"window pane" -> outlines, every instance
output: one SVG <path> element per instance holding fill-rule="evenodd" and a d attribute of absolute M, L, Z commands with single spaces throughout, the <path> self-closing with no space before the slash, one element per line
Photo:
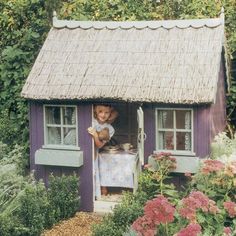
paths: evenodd
<path fill-rule="evenodd" d="M 191 111 L 180 110 L 176 110 L 176 128 L 179 129 L 191 129 Z"/>
<path fill-rule="evenodd" d="M 173 142 L 174 133 L 172 132 L 167 131 L 163 132 L 160 131 L 159 134 L 159 139 L 158 141 L 159 145 L 159 149 L 172 150 L 174 149 L 174 140 Z"/>
<path fill-rule="evenodd" d="M 176 134 L 177 138 L 176 136 L 176 143 L 177 141 L 176 146 L 177 150 L 184 150 L 191 151 L 191 133 L 189 132 L 177 132 Z"/>
<path fill-rule="evenodd" d="M 46 124 L 60 124 L 60 107 L 47 107 L 45 108 L 46 114 Z"/>
<path fill-rule="evenodd" d="M 158 111 L 158 128 L 169 128 L 169 129 L 173 128 L 173 111 L 169 110 L 161 110 L 163 111 Z"/>
<path fill-rule="evenodd" d="M 75 107 L 65 107 L 61 108 L 63 109 L 63 124 L 66 125 L 75 125 L 76 123 L 76 116 Z"/>
<path fill-rule="evenodd" d="M 64 144 L 67 145 L 76 145 L 76 129 L 72 128 L 65 128 L 63 129 L 64 137 Z"/>
<path fill-rule="evenodd" d="M 61 144 L 61 129 L 57 127 L 48 127 L 47 130 L 47 144 Z"/>

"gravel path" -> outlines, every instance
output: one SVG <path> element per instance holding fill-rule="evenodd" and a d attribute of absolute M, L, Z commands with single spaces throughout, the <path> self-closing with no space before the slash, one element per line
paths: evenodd
<path fill-rule="evenodd" d="M 95 213 L 80 212 L 76 213 L 75 217 L 69 219 L 61 222 L 53 227 L 52 229 L 44 231 L 41 235 L 42 236 L 90 236 L 91 234 L 91 226 L 92 224 L 101 222 L 103 216 L 97 214 Z"/>

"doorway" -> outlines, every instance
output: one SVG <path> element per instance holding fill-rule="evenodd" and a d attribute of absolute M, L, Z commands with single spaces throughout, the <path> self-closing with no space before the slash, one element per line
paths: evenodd
<path fill-rule="evenodd" d="M 112 104 L 112 107 L 118 112 L 118 116 L 112 125 L 115 130 L 115 132 L 112 138 L 112 142 L 104 146 L 99 152 L 99 179 L 101 186 L 105 186 L 107 189 L 107 195 L 102 194 L 100 198 L 95 197 L 94 206 L 94 211 L 105 212 L 109 212 L 112 208 L 115 205 L 121 201 L 123 191 L 127 191 L 134 192 L 137 187 L 137 183 L 139 168 L 139 161 L 137 153 L 138 124 L 137 119 L 137 110 L 139 106 L 135 104 L 126 103 Z M 130 144 L 130 149 L 124 151 L 122 144 L 126 144 Z M 106 149 L 109 144 L 109 146 L 113 145 L 117 149 Z M 110 150 L 110 152 L 106 151 Z"/>

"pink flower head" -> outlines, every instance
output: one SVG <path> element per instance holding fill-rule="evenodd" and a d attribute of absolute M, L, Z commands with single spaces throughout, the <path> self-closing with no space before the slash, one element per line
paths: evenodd
<path fill-rule="evenodd" d="M 210 173 L 219 171 L 223 169 L 224 167 L 224 163 L 222 163 L 222 162 L 218 160 L 214 160 L 208 159 L 209 160 L 205 160 L 204 163 L 203 167 L 201 169 L 204 174 L 208 174 Z"/>
<path fill-rule="evenodd" d="M 162 152 L 154 154 L 153 153 L 153 157 L 157 160 L 162 160 L 164 158 L 172 158 L 171 155 L 173 154 L 166 152 Z"/>
<path fill-rule="evenodd" d="M 232 218 L 236 216 L 236 203 L 235 203 L 231 201 L 227 201 L 223 203 L 224 208 L 225 208 L 228 213 L 231 218 L 232 216 Z"/>
<path fill-rule="evenodd" d="M 182 199 L 182 205 L 180 209 L 179 210 L 180 215 L 185 218 L 191 221 L 192 222 L 194 222 L 196 218 L 196 213 L 197 209 L 201 209 L 204 212 L 209 212 L 214 214 L 218 212 L 218 210 L 219 210 L 215 204 L 215 202 L 211 200 L 205 195 L 202 192 L 198 191 L 194 191 L 187 197 Z"/>
<path fill-rule="evenodd" d="M 153 221 L 149 218 L 145 216 L 141 217 L 139 217 L 132 225 L 132 229 L 133 229 L 139 234 L 137 235 L 148 236 L 154 236 L 156 232 L 156 227 Z"/>
<path fill-rule="evenodd" d="M 201 232 L 201 226 L 198 224 L 189 224 L 188 226 L 179 231 L 176 235 L 177 236 L 196 236 L 200 234 Z"/>
<path fill-rule="evenodd" d="M 153 219 L 154 223 L 158 225 L 158 224 L 163 223 L 169 223 L 174 221 L 174 216 L 175 210 L 174 206 L 170 203 L 168 201 L 164 196 L 160 195 L 157 196 L 157 197 L 147 202 L 144 208 L 144 212 L 146 216 L 152 219 Z"/>
<path fill-rule="evenodd" d="M 191 173 L 186 172 L 184 175 L 187 177 L 192 177 Z"/>
<path fill-rule="evenodd" d="M 151 164 L 145 164 L 144 167 L 144 169 L 149 169 L 151 166 L 152 168 Z"/>
<path fill-rule="evenodd" d="M 224 174 L 231 177 L 235 177 L 234 176 L 236 173 L 236 166 L 234 162 L 229 163 L 231 164 L 226 165 L 225 169 Z"/>
<path fill-rule="evenodd" d="M 230 236 L 232 232 L 230 227 L 224 227 L 224 231 L 223 229 L 224 235 L 229 236 Z"/>

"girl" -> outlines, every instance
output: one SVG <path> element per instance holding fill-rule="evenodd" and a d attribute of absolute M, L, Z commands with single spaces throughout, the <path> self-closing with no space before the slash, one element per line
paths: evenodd
<path fill-rule="evenodd" d="M 109 140 L 114 134 L 115 130 L 114 129 L 110 123 L 114 121 L 118 114 L 111 106 L 107 105 L 96 105 L 94 109 L 94 118 L 92 126 L 88 128 L 88 132 L 92 137 L 94 140 L 95 145 L 98 149 L 103 147 Z M 96 195 L 97 199 L 101 195 L 99 186 L 98 161 L 98 157 L 97 159 L 98 154 L 98 150 L 96 151 L 95 160 L 95 177 L 96 191 Z M 108 130 L 109 135 L 106 135 L 110 138 L 108 139 L 101 138 L 101 132 L 104 132 L 104 130 Z M 102 194 L 107 195 L 108 192 L 106 187 L 102 187 L 101 186 Z"/>

